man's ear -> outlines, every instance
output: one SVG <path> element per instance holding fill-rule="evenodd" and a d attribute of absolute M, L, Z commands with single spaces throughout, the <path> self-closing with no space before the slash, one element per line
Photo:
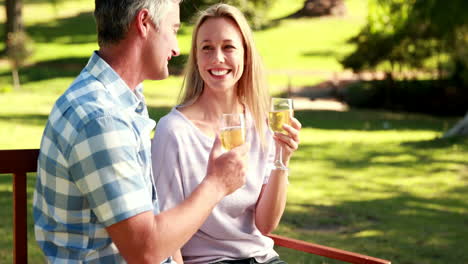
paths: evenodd
<path fill-rule="evenodd" d="M 148 9 L 141 9 L 137 14 L 135 17 L 135 23 L 137 31 L 139 35 L 146 38 L 147 37 L 150 30 L 154 25 L 150 15 Z"/>

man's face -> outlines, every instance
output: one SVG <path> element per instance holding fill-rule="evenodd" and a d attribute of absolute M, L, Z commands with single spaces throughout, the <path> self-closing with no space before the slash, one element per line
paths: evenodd
<path fill-rule="evenodd" d="M 171 9 L 161 21 L 159 27 L 153 27 L 149 33 L 147 49 L 144 55 L 145 66 L 148 67 L 148 79 L 157 80 L 161 80 L 166 78 L 169 76 L 168 65 L 168 61 L 174 56 L 178 56 L 180 53 L 176 36 L 180 27 L 179 6 L 177 3 L 173 3 Z"/>

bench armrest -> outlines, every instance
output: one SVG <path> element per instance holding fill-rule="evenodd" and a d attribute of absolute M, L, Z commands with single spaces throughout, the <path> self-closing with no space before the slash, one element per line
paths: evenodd
<path fill-rule="evenodd" d="M 390 261 L 368 256 L 334 248 L 320 245 L 303 241 L 282 236 L 273 234 L 267 235 L 274 240 L 275 245 L 317 255 L 339 260 L 350 263 L 359 264 L 390 264 Z"/>

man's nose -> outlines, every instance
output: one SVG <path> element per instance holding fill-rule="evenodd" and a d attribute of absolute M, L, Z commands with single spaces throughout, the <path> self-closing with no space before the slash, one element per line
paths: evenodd
<path fill-rule="evenodd" d="M 179 48 L 177 38 L 175 41 L 175 45 L 173 49 L 172 50 L 172 56 L 175 57 L 180 55 L 180 50 Z"/>
<path fill-rule="evenodd" d="M 180 55 L 180 48 L 179 50 L 178 45 L 176 48 L 172 50 L 172 56 L 175 57 Z"/>

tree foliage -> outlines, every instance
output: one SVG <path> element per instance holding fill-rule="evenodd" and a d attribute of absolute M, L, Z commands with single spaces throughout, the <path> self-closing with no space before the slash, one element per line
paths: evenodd
<path fill-rule="evenodd" d="M 249 21 L 251 26 L 255 29 L 259 29 L 267 23 L 266 13 L 273 4 L 276 0 L 224 0 L 223 2 L 234 6 L 240 9 Z M 221 2 L 218 0 L 184 0 L 181 4 L 181 20 L 188 22 L 192 22 L 191 19 L 196 15 L 199 10 L 203 10 L 209 6 Z"/>
<path fill-rule="evenodd" d="M 358 35 L 349 40 L 357 45 L 357 49 L 342 61 L 343 65 L 356 71 L 367 69 L 373 69 L 385 62 L 390 66 L 389 71 L 394 71 L 395 65 L 417 68 L 424 68 L 424 63 L 426 59 L 447 57 L 444 63 L 439 59 L 439 68 L 453 77 L 468 85 L 468 58 L 467 54 L 468 40 L 468 1 L 464 0 L 370 0 L 368 22 Z"/>
<path fill-rule="evenodd" d="M 468 0 L 371 0 L 367 25 L 363 28 L 359 34 L 349 41 L 356 44 L 358 48 L 341 62 L 346 67 L 358 71 L 369 69 L 374 69 L 378 66 L 389 65 L 388 72 L 394 72 L 396 65 L 421 69 L 425 69 L 425 63 L 428 59 L 437 60 L 438 75 L 439 79 L 447 79 L 454 83 L 456 87 L 444 86 L 440 97 L 434 96 L 427 101 L 433 105 L 440 104 L 444 98 L 448 99 L 447 93 L 462 88 L 452 99 L 460 99 L 466 107 L 468 80 Z M 468 112 L 466 117 L 448 132 L 446 136 L 461 135 L 468 135 Z M 395 87 L 385 89 L 387 101 Z M 436 87 L 445 83 L 441 80 L 432 85 Z M 391 77 L 389 84 L 394 83 Z M 415 100 L 412 104 L 419 104 Z"/>

